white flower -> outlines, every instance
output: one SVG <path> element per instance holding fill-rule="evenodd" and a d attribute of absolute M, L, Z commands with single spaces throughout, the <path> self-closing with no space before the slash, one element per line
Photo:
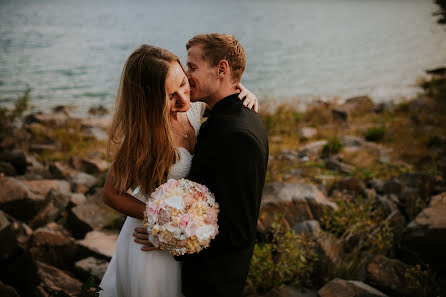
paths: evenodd
<path fill-rule="evenodd" d="M 164 200 L 165 204 L 168 206 L 179 210 L 182 211 L 184 210 L 184 204 L 182 198 L 183 197 L 178 196 L 175 196 L 168 198 Z"/>
<path fill-rule="evenodd" d="M 170 222 L 164 225 L 163 224 L 163 229 L 169 231 L 175 239 L 179 240 L 183 240 L 187 238 L 188 236 L 184 233 L 182 232 L 181 228 L 172 222 Z"/>
<path fill-rule="evenodd" d="M 159 242 L 158 238 L 154 236 L 151 234 L 149 234 L 148 238 L 150 242 L 155 246 L 153 247 L 159 248 Z"/>
<path fill-rule="evenodd" d="M 177 248 L 176 250 L 179 254 L 180 255 L 184 255 L 187 251 L 187 249 L 185 248 Z"/>
<path fill-rule="evenodd" d="M 207 195 L 207 202 L 211 205 L 209 206 L 214 206 L 215 204 L 215 198 L 210 195 Z"/>
<path fill-rule="evenodd" d="M 213 226 L 208 224 L 198 228 L 195 232 L 195 234 L 200 242 L 201 241 L 202 241 L 210 238 L 214 232 L 215 230 Z"/>

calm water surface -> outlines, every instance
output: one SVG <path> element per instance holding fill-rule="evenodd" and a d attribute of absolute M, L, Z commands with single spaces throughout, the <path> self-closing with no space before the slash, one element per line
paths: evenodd
<path fill-rule="evenodd" d="M 185 61 L 187 40 L 197 33 L 210 32 L 233 33 L 241 42 L 247 54 L 247 68 L 242 82 L 258 95 L 261 100 L 284 100 L 299 98 L 303 103 L 315 97 L 329 98 L 336 96 L 343 98 L 367 93 L 376 101 L 394 100 L 415 95 L 419 90 L 415 85 L 416 79 L 424 75 L 424 70 L 446 64 L 446 27 L 438 25 L 432 14 L 438 8 L 431 0 L 277 0 L 243 0 L 147 1 L 139 0 L 127 1 L 109 0 L 105 1 L 29 0 L 0 0 L 0 105 L 10 105 L 28 85 L 32 88 L 32 104 L 38 108 L 47 109 L 58 104 L 75 104 L 82 113 L 91 106 L 99 104 L 109 106 L 113 104 L 123 64 L 131 52 L 142 43 L 149 43 L 169 49 Z"/>

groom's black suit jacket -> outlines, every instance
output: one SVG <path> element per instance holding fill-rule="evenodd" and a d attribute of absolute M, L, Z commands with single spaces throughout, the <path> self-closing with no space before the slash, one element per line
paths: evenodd
<path fill-rule="evenodd" d="M 182 282 L 183 294 L 187 297 L 196 297 L 200 296 L 213 297 L 241 297 L 249 268 L 256 236 L 256 227 L 268 161 L 268 145 L 267 134 L 262 121 L 257 113 L 244 107 L 238 97 L 237 93 L 220 100 L 213 108 L 208 119 L 201 127 L 196 146 L 191 170 L 188 178 L 192 180 L 205 185 L 213 192 L 220 207 L 220 212 L 218 217 L 219 233 L 210 243 L 210 247 L 197 254 L 177 257 L 177 260 L 183 260 L 182 273 Z"/>

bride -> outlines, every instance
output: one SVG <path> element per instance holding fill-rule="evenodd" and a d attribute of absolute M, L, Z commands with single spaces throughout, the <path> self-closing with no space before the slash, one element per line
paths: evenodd
<path fill-rule="evenodd" d="M 186 177 L 191 165 L 196 140 L 206 105 L 202 102 L 190 102 L 190 86 L 184 70 L 177 56 L 164 49 L 148 45 L 142 45 L 131 54 L 124 67 L 118 92 L 116 108 L 108 144 L 108 150 L 110 154 L 112 144 L 116 144 L 111 166 L 104 185 L 103 200 L 107 205 L 128 216 L 117 240 L 116 251 L 99 286 L 102 290 L 99 296 L 140 297 L 168 297 L 183 296 L 181 290 L 181 262 L 176 261 L 168 252 L 154 249 L 149 252 L 142 252 L 140 245 L 134 242 L 132 234 L 135 228 L 143 226 L 142 222 L 146 199 L 153 190 L 169 178 L 180 179 Z M 257 107 L 257 100 L 253 94 L 239 85 L 241 99 L 247 96 L 243 104 L 248 108 Z M 130 195 L 128 189 L 138 186 Z"/>

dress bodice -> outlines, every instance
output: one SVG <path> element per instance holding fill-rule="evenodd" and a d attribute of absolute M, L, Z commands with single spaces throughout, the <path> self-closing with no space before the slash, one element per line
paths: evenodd
<path fill-rule="evenodd" d="M 182 147 L 176 147 L 180 157 L 178 161 L 171 167 L 169 171 L 168 178 L 179 179 L 183 178 L 187 176 L 190 170 L 192 162 L 193 155 L 186 149 Z M 197 137 L 199 132 L 201 121 L 205 108 L 205 104 L 201 102 L 195 102 L 191 104 L 190 109 L 186 112 L 188 120 L 194 129 L 195 133 L 195 137 Z"/>
<path fill-rule="evenodd" d="M 180 158 L 170 169 L 168 175 L 168 179 L 172 178 L 177 179 L 185 178 L 188 174 L 190 170 L 192 162 L 193 155 L 186 149 L 182 147 L 176 147 Z M 194 102 L 186 113 L 187 117 L 195 132 L 195 137 L 197 137 L 200 129 L 201 122 L 205 109 L 205 103 L 201 102 Z M 139 192 L 139 186 L 132 194 L 132 195 L 145 202 L 146 198 Z"/>

